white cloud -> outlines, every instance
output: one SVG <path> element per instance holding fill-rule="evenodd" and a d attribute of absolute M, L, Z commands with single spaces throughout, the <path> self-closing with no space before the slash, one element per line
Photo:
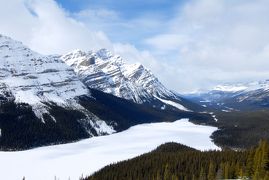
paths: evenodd
<path fill-rule="evenodd" d="M 163 33 L 149 38 L 145 41 L 155 55 L 161 55 L 167 58 L 166 64 L 171 67 L 175 67 L 171 70 L 175 73 L 175 77 L 185 77 L 178 80 L 182 82 L 175 86 L 168 77 L 167 80 L 173 89 L 184 91 L 199 88 L 204 88 L 218 83 L 222 83 L 226 81 L 243 81 L 269 78 L 269 61 L 268 57 L 269 33 L 269 21 L 267 17 L 269 16 L 269 1 L 265 0 L 259 0 L 255 1 L 249 0 L 240 0 L 236 1 L 230 0 L 192 0 L 179 9 L 178 14 L 170 21 L 166 23 L 167 30 Z"/>
<path fill-rule="evenodd" d="M 172 34 L 162 34 L 148 39 L 144 42 L 146 43 L 152 46 L 153 46 L 158 49 L 163 51 L 166 50 L 175 50 L 179 49 L 183 45 L 187 43 L 189 43 L 189 38 L 186 36 L 185 36 L 178 34 L 174 34 L 170 33 Z"/>
<path fill-rule="evenodd" d="M 168 20 L 160 15 L 160 17 L 146 14 L 130 19 L 123 18 L 121 13 L 105 8 L 95 9 L 84 9 L 79 12 L 71 13 L 63 9 L 53 0 L 0 0 L 0 33 L 22 41 L 36 51 L 47 54 L 58 53 L 65 53 L 74 49 L 90 50 L 92 49 L 107 48 L 121 55 L 130 62 L 140 62 L 153 71 L 159 79 L 170 88 L 179 91 L 187 91 L 210 86 L 227 81 L 243 81 L 259 79 L 265 79 L 269 77 L 269 21 L 268 0 L 217 0 L 191 0 L 180 6 L 174 13 L 174 18 Z M 149 49 L 141 51 L 137 49 L 144 49 Z"/>
<path fill-rule="evenodd" d="M 164 64 L 160 62 L 148 51 L 141 51 L 139 50 L 134 46 L 130 44 L 115 43 L 114 45 L 114 49 L 115 53 L 121 55 L 124 59 L 126 61 L 129 63 L 134 63 L 139 62 L 145 66 L 146 67 L 151 69 L 155 72 L 157 73 L 162 70 L 162 68 Z"/>
<path fill-rule="evenodd" d="M 51 0 L 14 0 L 8 1 L 0 0 L 0 33 L 22 41 L 33 49 L 44 54 L 61 53 L 65 53 L 74 49 L 81 49 L 86 50 L 104 48 L 112 49 L 113 45 L 102 31 L 95 31 L 81 22 L 71 18 L 65 10 L 59 7 L 55 1 Z"/>
<path fill-rule="evenodd" d="M 175 87 L 184 86 L 181 84 L 179 84 L 181 78 L 179 78 L 178 73 L 179 75 L 181 70 L 180 68 L 176 69 L 171 64 L 167 63 L 165 59 L 158 59 L 148 51 L 144 50 L 144 51 L 139 50 L 134 46 L 130 44 L 126 44 L 116 43 L 118 44 L 114 44 L 114 47 L 115 53 L 120 54 L 127 62 L 132 63 L 140 62 L 142 64 L 147 68 L 151 70 L 154 74 L 162 83 L 168 87 Z"/>

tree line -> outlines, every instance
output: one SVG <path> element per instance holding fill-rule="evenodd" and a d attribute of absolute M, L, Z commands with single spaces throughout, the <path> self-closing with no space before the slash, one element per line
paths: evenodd
<path fill-rule="evenodd" d="M 167 143 L 158 147 L 157 149 L 151 152 L 129 160 L 107 166 L 90 176 L 85 178 L 84 180 L 140 180 L 148 179 L 159 180 L 201 180 L 227 179 L 238 179 L 269 180 L 269 146 L 267 141 L 263 140 L 256 147 L 245 150 L 237 151 L 230 150 L 228 149 L 220 151 L 213 150 L 209 151 L 199 151 L 183 145 L 175 143 Z"/>

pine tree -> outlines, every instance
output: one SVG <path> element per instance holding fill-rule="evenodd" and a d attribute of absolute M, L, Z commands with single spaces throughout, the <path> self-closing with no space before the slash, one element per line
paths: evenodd
<path fill-rule="evenodd" d="M 208 178 L 206 179 L 211 180 L 215 180 L 216 175 L 215 168 L 215 164 L 211 161 L 210 161 L 208 173 L 208 177 L 207 175 Z"/>
<path fill-rule="evenodd" d="M 247 155 L 246 170 L 246 174 L 244 174 L 248 177 L 251 177 L 253 175 L 254 171 L 253 166 L 254 168 L 254 156 L 255 152 L 252 148 L 249 153 Z"/>
<path fill-rule="evenodd" d="M 206 175 L 203 167 L 202 166 L 200 172 L 199 176 L 199 180 L 206 180 Z"/>
<path fill-rule="evenodd" d="M 156 180 L 161 180 L 160 171 L 159 170 L 157 171 Z"/>
<path fill-rule="evenodd" d="M 225 163 L 224 164 L 224 179 L 229 179 L 230 177 L 229 176 L 230 174 L 229 170 L 229 166 L 230 166 L 228 162 L 227 162 Z"/>
<path fill-rule="evenodd" d="M 268 166 L 269 158 L 268 160 L 269 150 L 269 146 L 267 142 L 268 141 L 263 140 L 261 143 L 261 154 L 262 152 L 261 157 L 261 175 L 263 178 L 266 174 L 266 170 L 268 170 Z"/>
<path fill-rule="evenodd" d="M 170 180 L 170 175 L 168 163 L 165 165 L 164 176 L 164 180 Z"/>
<path fill-rule="evenodd" d="M 254 159 L 253 169 L 254 169 L 253 179 L 258 180 L 260 176 L 261 166 L 261 153 L 262 155 L 261 149 L 261 145 L 259 145 L 255 152 Z"/>
<path fill-rule="evenodd" d="M 216 175 L 216 179 L 222 179 L 223 175 L 223 170 L 222 166 L 223 168 L 223 163 L 221 163 L 217 171 Z"/>
<path fill-rule="evenodd" d="M 178 177 L 176 175 L 172 175 L 172 180 L 178 180 Z"/>
<path fill-rule="evenodd" d="M 244 175 L 244 171 L 242 167 L 239 171 L 238 178 L 244 178 L 245 176 Z"/>

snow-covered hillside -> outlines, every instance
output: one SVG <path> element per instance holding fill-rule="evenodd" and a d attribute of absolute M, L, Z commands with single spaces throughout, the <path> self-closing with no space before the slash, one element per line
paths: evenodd
<path fill-rule="evenodd" d="M 97 109 L 103 108 L 95 102 L 88 87 L 84 85 L 78 77 L 74 70 L 58 57 L 49 55 L 45 56 L 33 51 L 21 43 L 6 36 L 0 35 L 0 128 L 1 132 L 0 143 L 0 148 L 7 149 L 26 148 L 53 143 L 61 143 L 97 135 L 110 134 L 116 131 L 114 127 L 121 124 L 116 123 L 120 116 L 114 116 L 109 119 L 101 119 L 92 112 L 91 105 L 83 106 L 81 97 L 84 97 L 84 101 L 88 101 L 92 99 L 92 101 Z"/>
<path fill-rule="evenodd" d="M 55 103 L 58 105 L 68 107 L 79 107 L 74 99 L 74 98 L 78 96 L 90 94 L 88 90 L 78 78 L 71 68 L 66 65 L 61 59 L 51 56 L 44 56 L 32 51 L 20 42 L 11 39 L 11 38 L 0 35 L 0 89 L 0 95 L 2 99 L 13 99 L 18 103 L 26 103 L 31 105 L 37 117 L 43 119 L 43 114 L 49 114 L 47 105 L 44 103 L 51 102 Z"/>
<path fill-rule="evenodd" d="M 88 119 L 88 124 L 92 124 L 93 128 L 95 128 L 97 132 L 106 133 L 99 129 L 100 125 L 107 126 L 104 121 L 102 121 L 77 103 L 76 97 L 82 96 L 83 95 L 90 96 L 90 93 L 88 89 L 78 78 L 74 71 L 60 59 L 54 56 L 43 56 L 31 50 L 20 42 L 14 40 L 6 36 L 0 35 L 0 96 L 2 101 L 13 101 L 16 103 L 25 103 L 30 105 L 36 116 L 44 122 L 43 115 L 49 115 L 54 121 L 58 121 L 49 113 L 50 106 L 49 108 L 48 104 L 57 105 L 67 109 L 75 109 L 84 113 Z M 107 128 L 109 133 L 113 132 L 112 128 Z"/>
<path fill-rule="evenodd" d="M 180 97 L 168 89 L 147 69 L 142 65 L 138 63 L 134 64 L 127 64 L 119 55 L 114 55 L 109 51 L 105 49 L 101 49 L 101 50 L 94 52 L 93 51 L 85 52 L 78 50 L 72 52 L 62 56 L 61 59 L 63 59 L 69 66 L 73 67 L 75 71 L 79 76 L 84 83 L 91 88 L 97 89 L 107 93 L 109 93 L 122 98 L 133 101 L 140 104 L 144 103 L 156 106 L 155 102 L 162 103 L 165 103 L 157 98 L 160 98 L 171 101 L 175 101 L 183 107 L 179 110 L 186 110 L 183 103 Z"/>
<path fill-rule="evenodd" d="M 51 180 L 55 179 L 65 180 L 69 179 L 74 180 L 78 179 L 82 175 L 88 175 L 111 163 L 131 158 L 150 151 L 154 149 L 158 146 L 166 142 L 178 142 L 201 150 L 212 149 L 219 149 L 213 143 L 210 138 L 211 133 L 218 128 L 213 127 L 196 125 L 191 123 L 186 119 L 182 119 L 172 123 L 157 123 L 138 125 L 120 133 L 101 137 L 96 137 L 74 143 L 62 145 L 43 147 L 27 151 L 13 152 L 0 152 L 0 157 L 1 161 L 6 163 L 0 163 L 0 167 L 1 171 L 0 175 L 0 179 L 10 180 L 21 179 L 24 175 L 27 180 Z"/>

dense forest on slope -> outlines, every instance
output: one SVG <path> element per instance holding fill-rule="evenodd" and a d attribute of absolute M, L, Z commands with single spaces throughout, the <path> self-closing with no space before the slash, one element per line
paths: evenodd
<path fill-rule="evenodd" d="M 256 145 L 260 139 L 265 139 L 269 140 L 269 110 L 263 109 L 264 110 L 248 111 L 243 111 L 221 112 L 214 112 L 218 120 L 215 126 L 216 126 L 220 129 L 211 134 L 215 144 L 222 147 L 237 148 L 249 148 Z"/>
<path fill-rule="evenodd" d="M 157 108 L 153 108 L 152 106 L 143 104 L 138 104 L 128 100 L 123 99 L 107 93 L 93 89 L 89 89 L 91 90 L 91 95 L 95 98 L 89 98 L 86 96 L 79 97 L 79 101 L 82 106 L 92 112 L 99 117 L 107 122 L 115 122 L 115 118 L 117 120 L 116 123 L 118 124 L 115 128 L 118 132 L 126 129 L 134 125 L 145 123 L 158 122 L 171 122 L 179 119 L 186 118 L 190 119 L 198 124 L 206 124 L 204 123 L 210 124 L 214 123 L 214 121 L 210 114 L 194 112 L 190 111 L 181 111 L 177 109 L 167 107 L 164 111 Z"/>
<path fill-rule="evenodd" d="M 82 121 L 87 118 L 83 112 L 75 109 L 70 109 L 62 107 L 53 103 L 47 103 L 49 114 L 43 114 L 44 122 L 36 117 L 31 106 L 25 103 L 17 103 L 4 99 L 0 100 L 0 150 L 4 151 L 23 150 L 45 145 L 64 143 L 75 141 L 85 138 L 98 135 L 96 131 L 88 121 Z M 172 109 L 159 110 L 149 106 L 137 104 L 100 91 L 91 89 L 91 97 L 87 96 L 81 96 L 76 98 L 80 105 L 103 120 L 109 125 L 114 125 L 114 128 L 117 132 L 125 130 L 131 126 L 144 123 L 157 122 L 174 121 L 183 118 L 188 118 L 196 121 L 199 123 L 212 122 L 213 120 L 209 114 L 198 113 L 194 112 L 177 111 Z M 56 121 L 51 118 L 52 115 L 56 120 Z M 88 133 L 90 130 L 91 134 Z"/>
<path fill-rule="evenodd" d="M 199 151 L 183 145 L 175 143 L 168 143 L 160 146 L 155 150 L 151 152 L 129 160 L 107 166 L 83 180 L 124 180 L 129 179 L 144 180 L 148 179 L 161 180 L 208 180 L 221 179 L 250 178 L 256 180 L 269 180 L 269 146 L 267 141 L 261 141 L 257 147 L 242 151 L 222 150 L 224 151 Z"/>
<path fill-rule="evenodd" d="M 52 106 L 51 114 L 57 118 L 57 123 L 53 120 L 52 120 L 50 116 L 46 114 L 44 116 L 46 123 L 44 123 L 36 117 L 31 107 L 27 104 L 22 103 L 16 104 L 13 102 L 1 102 L 0 111 L 0 126 L 1 130 L 0 141 L 0 150 L 8 151 L 11 150 L 22 150 L 43 145 L 48 145 L 54 143 L 61 143 L 73 141 L 89 137 L 88 133 L 86 133 L 84 128 L 80 125 L 77 119 L 84 117 L 82 113 L 78 111 L 65 109 L 59 106 Z"/>

